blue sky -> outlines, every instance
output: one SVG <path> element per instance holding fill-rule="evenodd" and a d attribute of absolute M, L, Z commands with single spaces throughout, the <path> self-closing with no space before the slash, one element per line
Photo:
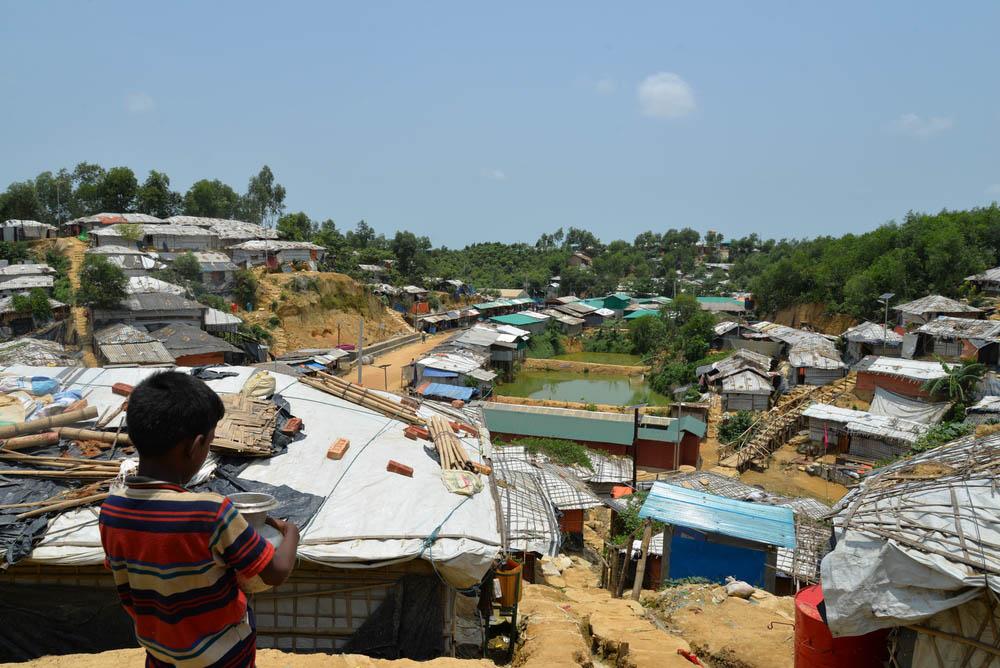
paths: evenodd
<path fill-rule="evenodd" d="M 609 3 L 605 2 L 487 3 L 19 2 L 0 0 L 1 184 L 84 161 L 131 166 L 142 178 L 150 168 L 166 171 L 181 191 L 200 178 L 220 178 L 242 191 L 250 174 L 268 163 L 288 190 L 287 206 L 350 228 L 361 217 L 386 234 L 405 228 L 452 247 L 483 240 L 531 240 L 562 225 L 589 228 L 606 241 L 684 226 L 738 236 L 798 237 L 866 230 L 904 213 L 984 205 L 1000 196 L 1000 87 L 998 83 L 1000 4 L 907 2 Z"/>

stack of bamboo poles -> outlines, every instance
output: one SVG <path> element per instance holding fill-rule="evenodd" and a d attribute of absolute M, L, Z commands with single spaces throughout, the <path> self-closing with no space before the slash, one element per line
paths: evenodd
<path fill-rule="evenodd" d="M 436 415 L 431 417 L 428 423 L 428 427 L 439 456 L 442 470 L 449 469 L 475 471 L 473 464 L 469 459 L 466 450 L 454 433 L 449 422 L 442 417 Z"/>
<path fill-rule="evenodd" d="M 315 378 L 307 376 L 300 378 L 301 382 L 309 386 L 350 402 L 378 412 L 384 415 L 413 425 L 424 426 L 427 422 L 412 409 L 383 396 L 375 393 L 364 387 L 354 384 L 332 375 L 320 372 Z"/>
<path fill-rule="evenodd" d="M 118 475 L 120 465 L 119 461 L 56 456 L 38 456 L 0 450 L 0 461 L 15 464 L 23 468 L 1 470 L 0 475 L 7 477 L 30 477 L 75 480 L 88 480 L 109 481 Z"/>

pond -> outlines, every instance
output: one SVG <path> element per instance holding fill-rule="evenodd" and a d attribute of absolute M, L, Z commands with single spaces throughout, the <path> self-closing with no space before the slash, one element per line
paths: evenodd
<path fill-rule="evenodd" d="M 495 391 L 498 395 L 522 397 L 536 399 L 599 404 L 630 405 L 645 403 L 652 405 L 667 405 L 671 402 L 667 397 L 652 391 L 642 378 L 566 372 L 521 370 L 514 381 L 498 386 Z"/>
<path fill-rule="evenodd" d="M 575 352 L 573 353 L 567 353 L 555 356 L 551 359 L 603 364 L 633 366 L 641 366 L 641 357 L 636 355 L 617 353 L 589 352 Z"/>

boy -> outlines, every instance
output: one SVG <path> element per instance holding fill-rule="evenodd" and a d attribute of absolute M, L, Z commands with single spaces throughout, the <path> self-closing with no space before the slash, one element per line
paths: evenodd
<path fill-rule="evenodd" d="M 244 520 L 227 498 L 214 493 L 191 493 L 183 487 L 203 465 L 225 409 L 219 397 L 203 382 L 183 373 L 165 372 L 151 376 L 137 386 L 129 398 L 127 413 L 128 433 L 140 457 L 136 476 L 127 477 L 125 489 L 113 492 L 100 511 L 100 532 L 108 566 L 112 571 L 122 605 L 134 621 L 137 638 L 147 651 L 146 666 L 223 667 L 253 666 L 255 662 L 255 628 L 243 588 L 261 588 L 260 581 L 271 586 L 282 584 L 293 568 L 300 534 L 294 524 L 268 518 L 268 522 L 282 533 L 284 539 L 276 550 Z"/>

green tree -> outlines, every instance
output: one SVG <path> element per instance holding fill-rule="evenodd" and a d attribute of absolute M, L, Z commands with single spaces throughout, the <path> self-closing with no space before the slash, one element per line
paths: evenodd
<path fill-rule="evenodd" d="M 946 399 L 950 401 L 966 404 L 977 384 L 986 373 L 986 366 L 981 363 L 966 360 L 958 364 L 950 365 L 938 359 L 946 375 L 939 378 L 926 381 L 921 388 L 933 396 Z"/>
<path fill-rule="evenodd" d="M 99 183 L 97 189 L 101 210 L 108 212 L 128 212 L 134 209 L 138 187 L 138 182 L 133 171 L 127 167 L 114 167 L 107 171 Z"/>
<path fill-rule="evenodd" d="M 97 164 L 82 162 L 76 165 L 72 174 L 72 179 L 74 186 L 73 197 L 70 204 L 72 217 L 78 217 L 98 213 L 101 201 L 100 187 L 105 175 L 105 170 Z"/>
<path fill-rule="evenodd" d="M 31 180 L 10 184 L 7 189 L 0 197 L 0 220 L 14 219 L 31 220 L 36 220 L 43 217 L 43 208 L 38 196 L 35 185 Z"/>
<path fill-rule="evenodd" d="M 376 236 L 375 230 L 363 220 L 360 220 L 353 231 L 348 231 L 346 238 L 348 245 L 355 249 L 363 249 L 372 246 Z"/>
<path fill-rule="evenodd" d="M 256 307 L 258 296 L 258 282 L 253 273 L 246 269 L 242 269 L 235 272 L 232 293 L 238 304 L 242 307 L 249 305 L 251 310 Z"/>
<path fill-rule="evenodd" d="M 668 331 L 668 327 L 663 319 L 659 317 L 644 317 L 633 320 L 629 325 L 629 335 L 635 354 L 644 355 L 656 352 L 665 346 Z"/>
<path fill-rule="evenodd" d="M 55 174 L 49 171 L 43 172 L 35 178 L 35 189 L 41 208 L 38 220 L 50 224 L 59 224 L 71 218 L 73 194 L 73 182 L 72 175 L 65 169 L 61 169 Z"/>
<path fill-rule="evenodd" d="M 408 231 L 398 231 L 390 243 L 390 250 L 396 258 L 396 268 L 401 275 L 413 280 L 417 280 L 425 265 L 423 255 L 431 245 L 428 237 L 419 237 Z"/>
<path fill-rule="evenodd" d="M 308 241 L 312 238 L 314 230 L 314 226 L 308 215 L 303 212 L 298 212 L 281 216 L 277 223 L 277 230 L 280 239 L 295 241 Z"/>
<path fill-rule="evenodd" d="M 243 199 L 245 214 L 248 220 L 260 225 L 271 226 L 281 215 L 284 210 L 284 200 L 287 192 L 282 185 L 275 182 L 274 176 L 269 166 L 264 165 L 257 175 L 250 178 L 246 194 Z"/>
<path fill-rule="evenodd" d="M 30 291 L 29 301 L 31 312 L 35 321 L 40 323 L 49 321 L 52 317 L 52 310 L 47 293 L 43 289 L 35 288 Z"/>
<path fill-rule="evenodd" d="M 85 257 L 80 276 L 80 287 L 77 291 L 76 296 L 77 302 L 82 305 L 100 308 L 114 308 L 126 297 L 127 278 L 121 268 L 108 262 L 104 256 L 89 255 Z"/>
<path fill-rule="evenodd" d="M 121 223 L 114 226 L 118 236 L 134 244 L 140 241 L 143 237 L 143 228 L 141 225 L 133 223 Z"/>
<path fill-rule="evenodd" d="M 139 212 L 165 219 L 180 213 L 183 205 L 183 199 L 180 194 L 170 189 L 170 179 L 167 174 L 151 169 L 146 179 L 138 190 L 137 197 L 137 208 Z"/>
<path fill-rule="evenodd" d="M 171 269 L 175 275 L 184 280 L 189 281 L 194 283 L 201 282 L 202 278 L 201 265 L 191 251 L 178 256 L 171 265 Z"/>
<path fill-rule="evenodd" d="M 210 180 L 204 179 L 194 183 L 185 194 L 183 201 L 183 206 L 185 215 L 229 219 L 234 218 L 239 210 L 241 202 L 240 196 L 229 186 L 218 180 Z"/>

